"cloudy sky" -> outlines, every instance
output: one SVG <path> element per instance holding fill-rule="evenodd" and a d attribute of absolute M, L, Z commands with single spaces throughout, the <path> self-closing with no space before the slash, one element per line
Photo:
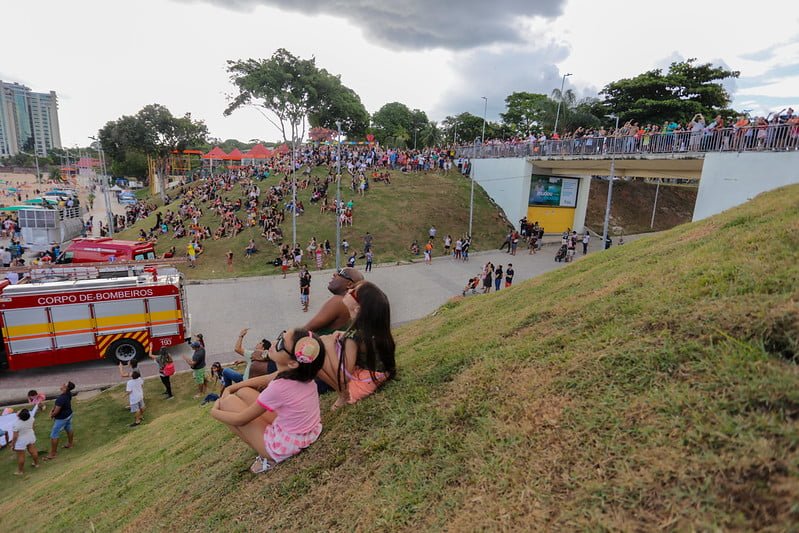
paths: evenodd
<path fill-rule="evenodd" d="M 788 1 L 672 0 L 660 2 L 561 0 L 139 0 L 132 2 L 99 0 L 3 0 L 0 12 L 3 28 L 0 80 L 20 82 L 41 93 L 54 90 L 59 94 L 62 141 L 66 146 L 85 145 L 106 122 L 137 111 L 149 103 L 161 103 L 178 115 L 188 112 L 206 122 L 213 137 L 276 140 L 280 135 L 256 110 L 244 108 L 225 118 L 222 113 L 233 88 L 226 71 L 226 60 L 269 57 L 280 46 L 303 58 L 316 57 L 317 65 L 341 76 L 343 83 L 356 91 L 370 112 L 396 100 L 423 110 L 434 120 L 464 111 L 483 115 L 482 95 L 488 98 L 488 116 L 495 119 L 504 109 L 504 98 L 513 91 L 549 92 L 560 86 L 562 74 L 571 73 L 566 83 L 580 95 L 593 95 L 609 82 L 668 65 L 672 61 L 693 57 L 741 71 L 740 78 L 728 84 L 735 108 L 761 113 L 799 106 L 799 12 Z"/>

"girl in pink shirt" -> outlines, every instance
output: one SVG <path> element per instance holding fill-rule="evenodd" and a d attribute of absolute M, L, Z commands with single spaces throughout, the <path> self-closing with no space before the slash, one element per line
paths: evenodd
<path fill-rule="evenodd" d="M 318 394 L 314 378 L 323 365 L 325 357 L 324 347 L 318 336 L 302 328 L 282 332 L 269 351 L 269 358 L 277 364 L 277 372 L 243 381 L 226 388 L 221 398 L 215 402 L 211 412 L 212 416 L 226 425 L 259 454 L 250 469 L 254 473 L 261 473 L 296 454 L 317 440 L 322 429 Z"/>

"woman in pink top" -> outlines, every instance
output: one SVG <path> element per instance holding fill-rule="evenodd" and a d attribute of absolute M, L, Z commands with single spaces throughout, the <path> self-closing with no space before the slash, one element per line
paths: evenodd
<path fill-rule="evenodd" d="M 252 473 L 265 472 L 278 463 L 293 456 L 317 440 L 322 428 L 318 394 L 314 378 L 324 364 L 325 350 L 319 337 L 303 328 L 282 332 L 269 351 L 269 358 L 277 364 L 277 372 L 232 385 L 214 405 L 211 412 L 212 416 L 226 425 L 258 454 L 251 468 Z"/>

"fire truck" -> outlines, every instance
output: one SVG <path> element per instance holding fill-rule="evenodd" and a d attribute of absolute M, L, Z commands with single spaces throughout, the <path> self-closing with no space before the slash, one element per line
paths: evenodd
<path fill-rule="evenodd" d="M 114 362 L 126 362 L 141 357 L 149 350 L 155 351 L 182 343 L 190 338 L 190 322 L 182 276 L 176 268 L 162 265 L 118 264 L 105 266 L 55 266 L 27 271 L 22 283 L 11 284 L 7 278 L 0 283 L 0 330 L 3 334 L 0 349 L 0 365 L 10 370 L 49 366 L 106 358 Z"/>

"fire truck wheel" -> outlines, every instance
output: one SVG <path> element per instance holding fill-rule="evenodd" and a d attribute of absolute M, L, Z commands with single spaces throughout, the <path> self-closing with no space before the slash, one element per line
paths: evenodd
<path fill-rule="evenodd" d="M 106 357 L 113 362 L 118 362 L 127 363 L 134 359 L 138 359 L 143 356 L 144 352 L 143 346 L 137 341 L 132 339 L 124 338 L 111 343 L 106 352 Z"/>

